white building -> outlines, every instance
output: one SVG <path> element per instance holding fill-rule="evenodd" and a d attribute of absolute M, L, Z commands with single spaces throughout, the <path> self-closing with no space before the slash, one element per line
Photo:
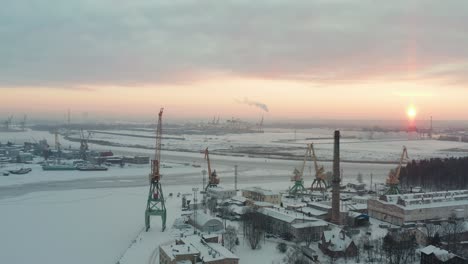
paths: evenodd
<path fill-rule="evenodd" d="M 468 210 L 468 190 L 458 190 L 456 191 L 449 191 L 425 193 L 416 193 L 396 195 L 385 195 L 378 199 L 372 199 L 368 200 L 368 210 L 369 216 L 384 221 L 397 225 L 402 225 L 409 222 L 415 222 L 428 220 L 447 219 L 455 213 L 457 218 L 465 218 Z"/>
<path fill-rule="evenodd" d="M 211 198 L 213 198 L 219 200 L 223 200 L 231 198 L 237 195 L 237 191 L 234 189 L 226 189 L 220 186 L 215 186 L 217 187 L 211 187 L 207 189 L 206 194 Z"/>
<path fill-rule="evenodd" d="M 223 224 L 220 219 L 216 218 L 204 213 L 203 211 L 199 210 L 198 209 L 196 216 L 194 215 L 196 214 L 192 214 L 191 213 L 189 222 L 202 232 L 218 232 L 224 230 L 224 228 Z"/>

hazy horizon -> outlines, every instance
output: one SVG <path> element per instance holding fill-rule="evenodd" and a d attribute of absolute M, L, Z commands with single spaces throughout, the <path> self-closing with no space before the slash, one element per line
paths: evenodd
<path fill-rule="evenodd" d="M 371 1 L 299 1 L 294 3 L 278 1 L 222 1 L 181 1 L 169 4 L 162 2 L 145 0 L 122 2 L 101 0 L 50 3 L 6 1 L 0 11 L 0 34 L 3 40 L 0 44 L 0 116 L 21 115 L 26 114 L 32 118 L 63 119 L 70 108 L 76 116 L 87 112 L 89 118 L 116 120 L 151 120 L 160 107 L 166 107 L 167 120 L 207 120 L 214 116 L 258 120 L 263 116 L 269 120 L 406 120 L 409 107 L 414 109 L 416 120 L 429 120 L 431 115 L 436 120 L 467 120 L 468 38 L 465 33 L 468 18 L 465 11 L 468 4 L 464 1 L 394 1 L 386 3 Z"/>

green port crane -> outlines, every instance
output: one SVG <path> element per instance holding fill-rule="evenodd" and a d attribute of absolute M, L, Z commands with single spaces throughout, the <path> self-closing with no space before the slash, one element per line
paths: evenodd
<path fill-rule="evenodd" d="M 156 132 L 156 137 L 155 156 L 151 164 L 151 172 L 149 176 L 150 185 L 145 213 L 145 223 L 146 231 L 148 231 L 150 227 L 150 216 L 160 216 L 162 220 L 162 231 L 164 231 L 166 227 L 166 222 L 167 212 L 166 210 L 162 187 L 160 181 L 162 177 L 160 173 L 161 153 L 162 126 L 163 107 L 161 108 L 158 117 L 158 122 Z"/>

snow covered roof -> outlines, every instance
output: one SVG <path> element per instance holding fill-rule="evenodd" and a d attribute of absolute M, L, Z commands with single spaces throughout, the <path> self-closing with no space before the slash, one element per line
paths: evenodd
<path fill-rule="evenodd" d="M 384 201 L 380 201 L 382 202 L 395 205 L 405 209 L 416 209 L 429 208 L 451 206 L 464 205 L 468 205 L 468 190 L 457 190 L 453 191 L 432 192 L 424 193 L 414 193 L 408 194 L 388 195 L 384 196 Z"/>
<path fill-rule="evenodd" d="M 274 205 L 274 204 L 267 202 L 255 201 L 254 204 L 255 206 L 262 207 L 273 207 Z"/>
<path fill-rule="evenodd" d="M 439 248 L 432 245 L 430 245 L 421 250 L 421 252 L 427 255 L 433 254 L 440 260 L 444 262 L 449 260 L 455 257 L 456 255 L 445 250 Z"/>
<path fill-rule="evenodd" d="M 300 209 L 302 210 L 301 211 L 307 214 L 309 214 L 313 216 L 322 216 L 327 214 L 327 212 L 325 211 L 320 210 L 308 207 L 304 207 Z"/>
<path fill-rule="evenodd" d="M 247 191 L 254 192 L 261 194 L 265 196 L 279 195 L 279 193 L 274 192 L 270 190 L 264 189 L 260 187 L 246 187 L 248 188 L 244 188 L 243 191 Z"/>
<path fill-rule="evenodd" d="M 175 260 L 176 256 L 183 255 L 196 254 L 200 253 L 199 251 L 192 246 L 187 244 L 183 245 L 177 245 L 171 244 L 169 245 L 165 245 L 161 246 L 161 248 L 171 260 Z"/>
<path fill-rule="evenodd" d="M 335 228 L 333 229 L 328 231 L 324 231 L 323 234 L 325 242 L 330 243 L 328 247 L 329 250 L 334 251 L 345 251 L 350 245 L 353 241 L 350 237 L 345 234 L 341 229 Z"/>
<path fill-rule="evenodd" d="M 198 210 L 197 213 L 196 220 L 195 218 L 196 224 L 200 227 L 202 227 L 211 222 L 222 225 L 222 222 L 217 218 L 216 218 L 204 213 L 202 210 Z"/>
<path fill-rule="evenodd" d="M 259 212 L 265 215 L 279 220 L 284 222 L 291 223 L 297 219 L 299 219 L 307 221 L 315 221 L 318 219 L 305 216 L 301 213 L 298 213 L 294 211 L 289 210 L 285 210 L 277 208 L 260 208 Z"/>
<path fill-rule="evenodd" d="M 181 239 L 184 244 L 192 246 L 200 252 L 200 258 L 207 262 L 209 261 L 213 261 L 225 259 L 239 259 L 239 258 L 221 245 L 217 243 L 207 243 L 202 240 L 199 236 L 194 235 L 194 236 L 185 237 Z"/>
<path fill-rule="evenodd" d="M 244 210 L 245 206 L 230 205 L 229 208 L 229 210 L 238 215 L 240 215 L 244 214 Z"/>
<path fill-rule="evenodd" d="M 235 196 L 230 199 L 236 201 L 243 203 L 247 201 L 247 198 L 246 198 L 242 196 Z"/>
<path fill-rule="evenodd" d="M 315 221 L 302 223 L 297 223 L 292 225 L 292 227 L 298 229 L 312 227 L 324 227 L 328 226 L 328 223 L 324 221 L 320 220 Z"/>

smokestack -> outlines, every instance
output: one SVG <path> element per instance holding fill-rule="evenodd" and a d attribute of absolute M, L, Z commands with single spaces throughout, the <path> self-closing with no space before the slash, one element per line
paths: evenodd
<path fill-rule="evenodd" d="M 340 167 L 340 131 L 337 129 L 334 133 L 334 150 L 333 169 L 332 192 L 332 211 L 331 222 L 338 225 L 340 224 Z"/>

